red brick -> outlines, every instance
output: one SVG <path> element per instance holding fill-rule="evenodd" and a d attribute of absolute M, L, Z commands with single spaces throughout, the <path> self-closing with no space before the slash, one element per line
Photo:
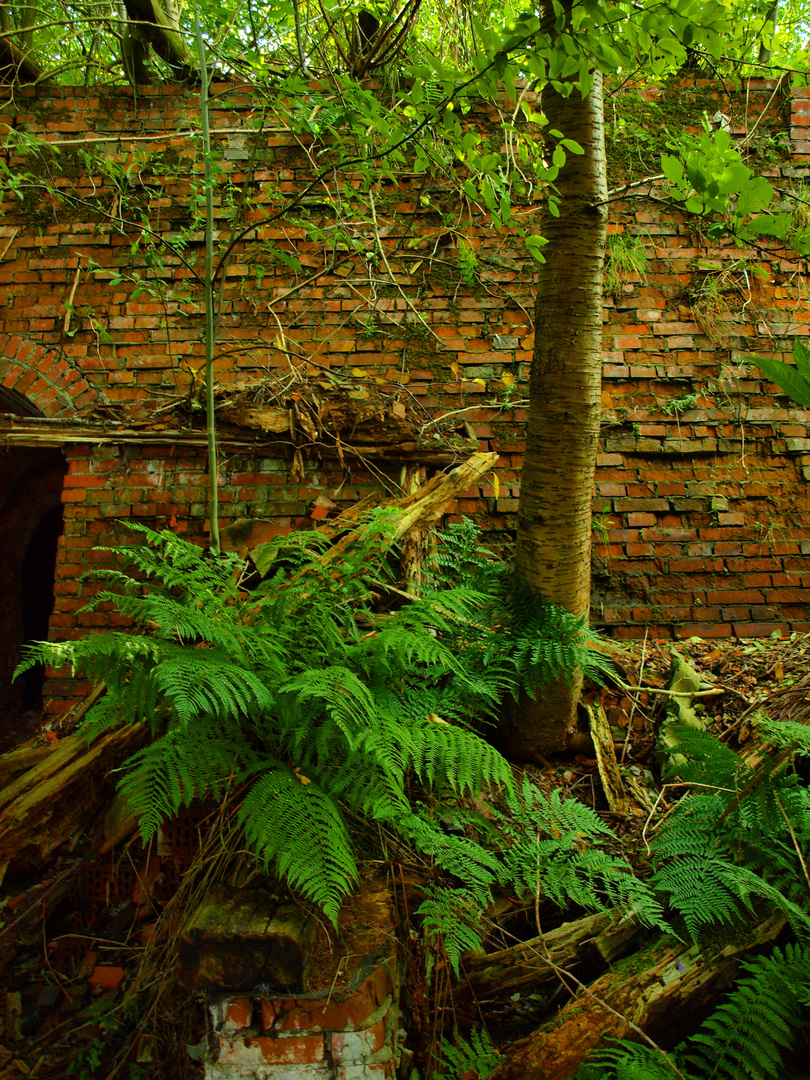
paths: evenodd
<path fill-rule="evenodd" d="M 732 627 L 726 624 L 716 625 L 692 622 L 676 627 L 676 636 L 681 639 L 693 637 L 714 638 L 721 638 L 733 636 Z M 738 635 L 736 629 L 733 633 Z"/>
<path fill-rule="evenodd" d="M 236 1028 L 240 1029 L 249 1027 L 252 1019 L 252 1001 L 248 998 L 241 998 L 230 1001 L 227 1005 L 225 1011 L 225 1022 Z"/>
<path fill-rule="evenodd" d="M 344 1030 L 356 1030 L 367 1026 L 369 1019 L 390 996 L 393 991 L 393 977 L 391 961 L 377 965 L 357 991 L 341 999 L 337 993 L 323 1000 L 306 1000 L 262 1001 L 263 1026 L 265 1031 Z"/>
<path fill-rule="evenodd" d="M 259 1036 L 246 1040 L 246 1047 L 259 1049 L 265 1061 L 270 1064 L 317 1064 L 325 1059 L 325 1051 L 323 1035 L 283 1035 L 279 1037 Z"/>
<path fill-rule="evenodd" d="M 735 636 L 739 637 L 748 638 L 769 637 L 777 631 L 785 635 L 789 632 L 789 628 L 787 624 L 783 622 L 743 622 L 733 624 L 733 631 Z"/>

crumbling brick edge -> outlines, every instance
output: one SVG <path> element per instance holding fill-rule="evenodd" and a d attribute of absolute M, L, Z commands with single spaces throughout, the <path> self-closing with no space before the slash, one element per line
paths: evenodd
<path fill-rule="evenodd" d="M 283 994 L 258 986 L 247 992 L 207 994 L 212 1024 L 211 1048 L 205 1066 L 205 1080 L 386 1080 L 395 1076 L 400 1053 L 400 973 L 395 957 L 390 956 L 365 958 L 352 972 L 345 987 L 338 992 L 328 988 L 311 993 Z"/>

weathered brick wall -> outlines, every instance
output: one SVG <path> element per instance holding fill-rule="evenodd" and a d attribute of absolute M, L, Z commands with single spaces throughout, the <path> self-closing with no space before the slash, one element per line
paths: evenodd
<path fill-rule="evenodd" d="M 789 360 L 794 335 L 808 335 L 807 265 L 792 252 L 749 251 L 711 243 L 701 222 L 659 202 L 628 200 L 612 207 L 612 231 L 640 238 L 648 255 L 646 281 L 631 273 L 612 297 L 605 298 L 603 437 L 594 501 L 597 523 L 595 553 L 594 615 L 618 637 L 667 636 L 763 636 L 777 631 L 810 630 L 806 604 L 810 594 L 810 537 L 808 413 L 775 391 L 749 361 L 751 354 Z M 752 80 L 731 100 L 704 81 L 694 89 L 708 118 L 724 111 L 734 135 L 754 150 L 753 167 L 767 176 L 780 192 L 802 189 L 810 159 L 810 101 L 806 91 L 768 80 Z"/>
<path fill-rule="evenodd" d="M 0 231 L 0 385 L 22 392 L 46 417 L 106 419 L 104 439 L 69 442 L 53 630 L 66 636 L 106 621 L 106 614 L 77 615 L 87 588 L 77 578 L 99 558 L 91 549 L 121 537 L 120 520 L 135 519 L 204 537 L 207 498 L 199 373 L 203 362 L 199 193 L 198 99 L 184 88 L 163 87 L 103 92 L 69 89 L 49 101 L 24 92 L 0 116 L 14 131 L 5 154 L 10 169 L 27 173 L 19 194 L 6 189 Z M 788 257 L 713 246 L 696 220 L 661 202 L 657 190 L 643 185 L 614 194 L 612 231 L 639 238 L 647 255 L 646 274 L 626 274 L 605 302 L 605 422 L 596 486 L 594 616 L 618 636 L 764 634 L 777 629 L 807 629 L 805 575 L 810 579 L 805 472 L 810 471 L 809 415 L 793 407 L 744 362 L 751 352 L 785 357 L 794 334 L 807 334 L 806 266 Z M 403 171 L 366 194 L 352 175 L 339 191 L 330 175 L 294 213 L 260 224 L 309 182 L 318 146 L 274 121 L 262 100 L 222 85 L 212 119 L 219 168 L 216 205 L 219 239 L 254 221 L 259 227 L 236 246 L 223 291 L 216 378 L 225 390 L 262 384 L 267 403 L 331 390 L 376 395 L 422 418 L 429 439 L 434 417 L 460 408 L 484 446 L 500 451 L 499 482 L 468 491 L 457 509 L 477 517 L 492 538 L 508 540 L 515 525 L 532 326 L 533 268 L 516 237 L 488 227 L 452 186 Z M 220 468 L 223 523 L 256 515 L 283 529 L 307 523 L 319 493 L 346 505 L 382 482 L 395 490 L 400 474 L 392 464 L 311 457 L 302 476 L 276 441 L 225 452 Z M 726 112 L 739 139 L 780 134 L 779 149 L 763 143 L 757 164 L 783 188 L 802 182 L 810 159 L 808 92 L 752 79 L 730 103 L 705 83 L 696 88 L 702 109 Z M 54 144 L 46 151 L 23 153 L 20 133 Z M 115 440 L 117 431 L 150 431 L 148 440 Z M 40 185 L 49 176 L 64 196 L 58 200 Z M 497 132 L 497 114 L 471 118 Z M 150 235 L 173 244 L 149 253 Z"/>

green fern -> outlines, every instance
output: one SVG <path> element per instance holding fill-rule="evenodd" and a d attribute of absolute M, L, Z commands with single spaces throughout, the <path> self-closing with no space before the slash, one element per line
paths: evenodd
<path fill-rule="evenodd" d="M 650 885 L 668 896 L 670 909 L 693 941 L 707 928 L 739 920 L 759 902 L 785 913 L 796 934 L 810 934 L 810 898 L 800 852 L 810 843 L 810 793 L 787 769 L 788 750 L 798 750 L 790 735 L 804 736 L 806 729 L 794 733 L 779 725 L 765 723 L 763 732 L 772 744 L 781 747 L 781 760 L 767 755 L 756 771 L 748 767 L 732 751 L 704 732 L 685 727 L 672 728 L 677 744 L 677 764 L 669 769 L 683 780 L 717 790 L 688 793 L 657 834 L 651 849 L 657 868 Z"/>
<path fill-rule="evenodd" d="M 359 879 L 351 840 L 342 813 L 333 798 L 308 777 L 272 761 L 256 781 L 246 796 L 239 810 L 239 819 L 244 828 L 247 842 L 267 868 L 274 860 L 277 873 L 286 878 L 293 887 L 320 906 L 328 917 L 336 922 L 341 903 L 353 890 Z"/>
<path fill-rule="evenodd" d="M 637 878 L 627 862 L 608 853 L 602 846 L 614 836 L 590 808 L 574 799 L 563 799 L 557 788 L 547 797 L 538 789 L 524 780 L 520 799 L 511 800 L 509 816 L 501 816 L 503 834 L 505 839 L 504 860 L 509 880 L 529 896 L 539 893 L 563 908 L 573 903 L 593 912 L 618 907 L 632 910 L 641 921 L 667 930 L 661 906 L 649 888 Z"/>
<path fill-rule="evenodd" d="M 386 511 L 373 515 L 351 535 L 338 569 L 321 558 L 326 541 L 314 535 L 277 538 L 253 554 L 263 583 L 246 597 L 239 586 L 249 568 L 237 555 L 214 557 L 170 533 L 135 527 L 142 544 L 110 551 L 130 564 L 99 571 L 104 587 L 90 598 L 89 608 L 110 603 L 132 623 L 132 630 L 91 635 L 78 641 L 37 645 L 24 663 L 62 664 L 106 685 L 107 694 L 88 714 L 84 727 L 90 736 L 119 724 L 145 723 L 153 742 L 125 763 L 121 784 L 139 818 L 142 837 L 148 841 L 163 822 L 196 797 L 219 797 L 227 789 L 246 788 L 239 815 L 249 847 L 333 919 L 358 877 L 343 807 L 381 824 L 468 887 L 450 906 L 479 912 L 495 884 L 509 873 L 501 854 L 486 851 L 474 829 L 465 837 L 446 836 L 440 824 L 443 807 L 493 786 L 513 790 L 509 764 L 470 728 L 471 721 L 495 709 L 503 696 L 574 667 L 591 664 L 589 640 L 580 624 L 545 607 L 518 615 L 510 576 L 486 556 L 486 572 L 453 573 L 398 610 L 379 615 L 374 606 L 380 582 L 389 577 L 395 517 Z M 450 948 L 457 958 L 464 943 L 460 937 Z M 420 806 L 430 791 L 431 814 Z M 463 543 L 476 546 L 470 526 Z M 608 882 L 609 869 L 600 863 L 601 880 Z"/>
<path fill-rule="evenodd" d="M 439 1071 L 434 1073 L 434 1080 L 457 1080 L 474 1075 L 479 1080 L 486 1080 L 499 1064 L 499 1055 L 494 1046 L 486 1029 L 477 1029 L 473 1028 L 467 1040 L 456 1031 L 452 1041 L 446 1038 L 442 1041 L 439 1064 Z"/>

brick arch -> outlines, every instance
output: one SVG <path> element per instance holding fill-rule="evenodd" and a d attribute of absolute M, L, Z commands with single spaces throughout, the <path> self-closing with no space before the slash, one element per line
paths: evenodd
<path fill-rule="evenodd" d="M 82 372 L 57 349 L 48 349 L 37 343 L 14 334 L 0 336 L 0 384 L 25 395 L 46 418 L 71 416 L 99 400 L 99 394 L 87 381 Z"/>

